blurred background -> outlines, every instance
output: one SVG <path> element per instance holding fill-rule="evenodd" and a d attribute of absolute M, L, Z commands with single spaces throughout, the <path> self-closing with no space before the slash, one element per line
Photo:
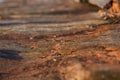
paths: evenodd
<path fill-rule="evenodd" d="M 86 4 L 81 4 L 79 0 L 0 0 L 1 4 L 0 2 L 0 19 L 2 20 L 6 20 L 10 19 L 9 20 L 21 18 L 24 19 L 21 17 L 27 17 L 25 16 L 29 17 L 27 16 L 31 17 L 36 16 L 38 17 L 42 15 L 42 16 L 45 15 L 71 15 L 69 16 L 73 15 L 71 16 L 75 15 L 78 15 L 82 13 L 86 13 L 94 11 L 98 11 L 98 7 L 92 6 L 94 5 Z"/>

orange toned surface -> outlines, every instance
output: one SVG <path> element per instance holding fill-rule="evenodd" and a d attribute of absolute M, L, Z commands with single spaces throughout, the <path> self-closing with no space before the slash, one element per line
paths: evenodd
<path fill-rule="evenodd" d="M 12 25 L 8 24 L 7 25 L 3 24 L 0 25 L 0 80 L 67 80 L 71 80 L 75 79 L 80 80 L 87 79 L 96 80 L 100 80 L 104 78 L 107 78 L 102 74 L 107 74 L 109 78 L 108 79 L 115 80 L 119 80 L 120 79 L 118 75 L 120 74 L 119 70 L 120 58 L 120 24 L 105 23 L 101 22 L 102 25 L 100 25 L 100 20 L 94 16 L 93 12 L 88 11 L 89 8 L 82 10 L 79 4 L 79 9 L 77 10 L 73 5 L 70 7 L 64 5 L 63 6 L 62 8 L 57 6 L 59 5 L 57 4 L 55 8 L 54 8 L 52 12 L 47 8 L 43 9 L 44 14 L 42 13 L 36 15 L 40 17 L 40 18 L 32 16 L 32 18 L 25 15 L 30 15 L 27 13 L 19 18 L 10 18 L 4 19 L 0 22 L 2 23 L 2 21 L 19 20 L 24 20 L 29 21 L 29 19 L 32 20 L 37 20 L 41 22 L 15 25 L 17 24 Z M 94 76 L 94 71 L 98 77 L 98 78 L 91 76 Z M 22 12 L 26 8 L 20 8 Z M 107 72 L 105 72 L 110 70 L 114 73 Z M 14 13 L 12 16 L 19 15 Z M 113 77 L 113 79 L 109 76 L 110 75 L 114 76 Z M 56 11 L 59 7 L 60 10 Z M 46 12 L 44 12 L 44 9 L 46 9 Z M 96 11 L 96 9 L 92 11 Z M 99 71 L 103 70 L 103 72 Z M 64 9 L 66 10 L 61 10 Z M 63 13 L 58 13 L 61 12 Z M 48 22 L 43 22 L 46 21 Z M 99 21 L 99 26 L 98 24 Z M 70 76 L 72 77 L 67 77 Z M 80 76 L 82 77 L 77 77 Z"/>

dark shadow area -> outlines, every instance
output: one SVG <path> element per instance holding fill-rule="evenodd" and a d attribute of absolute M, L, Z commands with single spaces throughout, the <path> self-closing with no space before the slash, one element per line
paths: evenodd
<path fill-rule="evenodd" d="M 4 58 L 14 60 L 19 60 L 24 59 L 20 56 L 19 55 L 20 51 L 10 50 L 0 50 L 0 58 Z"/>
<path fill-rule="evenodd" d="M 27 24 L 25 25 L 30 24 L 46 24 L 50 23 L 48 24 L 57 23 L 62 23 L 71 22 L 69 21 L 61 21 L 49 20 L 45 20 L 41 21 L 19 21 L 11 22 L 13 21 L 4 22 L 0 22 L 0 26 L 4 26 L 17 25 L 22 25 Z"/>
<path fill-rule="evenodd" d="M 77 9 L 73 10 L 60 10 L 48 12 L 44 12 L 41 14 L 52 15 L 60 15 L 73 14 L 78 14 L 85 13 L 85 10 L 83 13 L 83 10 Z"/>
<path fill-rule="evenodd" d="M 64 15 L 69 14 L 76 15 L 83 14 L 91 12 L 97 12 L 98 10 L 99 9 L 94 10 L 90 10 L 89 12 L 89 10 L 81 9 L 77 8 L 79 9 L 69 10 L 60 10 L 48 12 L 44 12 L 40 14 L 49 15 Z"/>
<path fill-rule="evenodd" d="M 96 5 L 88 4 L 87 3 L 82 4 L 83 6 L 78 6 L 78 7 L 71 10 L 64 10 L 64 9 L 63 10 L 55 10 L 55 11 L 44 12 L 42 14 L 46 14 L 46 15 L 66 15 L 66 14 L 79 15 L 79 14 L 86 14 L 86 13 L 97 12 L 101 8 L 97 7 Z M 81 4 L 80 5 L 81 5 Z"/>
<path fill-rule="evenodd" d="M 5 80 L 3 78 L 8 76 L 10 74 L 6 73 L 0 73 L 0 80 Z"/>

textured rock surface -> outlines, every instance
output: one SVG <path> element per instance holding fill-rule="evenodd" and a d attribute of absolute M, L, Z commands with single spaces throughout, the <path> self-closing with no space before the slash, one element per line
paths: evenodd
<path fill-rule="evenodd" d="M 10 18 L 3 19 L 0 23 L 0 80 L 74 80 L 72 79 L 81 80 L 85 79 L 92 80 L 120 80 L 120 68 L 119 70 L 120 62 L 120 24 L 110 24 L 105 21 L 101 20 L 96 17 L 94 12 L 97 9 L 91 10 L 91 7 L 81 8 L 81 5 L 70 5 L 64 3 L 65 0 L 63 0 L 62 4 L 53 5 L 49 8 L 50 4 L 43 7 L 35 7 L 29 7 L 25 5 L 20 7 L 20 6 L 16 8 L 7 3 L 1 4 L 2 8 L 0 8 L 1 12 L 5 13 L 8 10 L 8 12 L 12 10 L 13 14 L 6 14 Z M 13 21 L 16 22 L 16 20 L 25 22 L 25 24 L 12 24 L 7 22 Z M 6 5 L 8 5 L 9 9 L 6 9 Z M 35 10 L 33 14 L 33 9 Z M 37 12 L 41 10 L 41 12 Z M 23 14 L 20 12 L 24 12 Z M 26 25 L 26 21 L 28 21 L 27 23 Z"/>

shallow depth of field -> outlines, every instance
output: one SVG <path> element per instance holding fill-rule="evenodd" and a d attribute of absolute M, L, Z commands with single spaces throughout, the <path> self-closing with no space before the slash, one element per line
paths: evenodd
<path fill-rule="evenodd" d="M 113 21 L 105 20 L 101 19 L 98 14 L 99 8 L 90 4 L 83 4 L 79 3 L 79 0 L 4 0 L 0 0 L 0 80 L 120 80 L 120 41 L 120 18 Z"/>

